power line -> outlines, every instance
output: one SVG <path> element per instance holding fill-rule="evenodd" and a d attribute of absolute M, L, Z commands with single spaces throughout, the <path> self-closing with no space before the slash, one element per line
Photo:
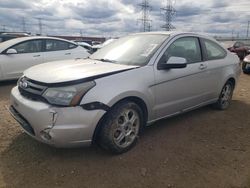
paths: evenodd
<path fill-rule="evenodd" d="M 151 25 L 152 20 L 149 19 L 149 13 L 152 9 L 152 8 L 149 4 L 148 0 L 142 0 L 142 3 L 138 4 L 138 5 L 141 9 L 142 17 L 141 19 L 137 19 L 142 22 L 143 32 L 150 31 L 152 26 Z"/>
<path fill-rule="evenodd" d="M 172 25 L 172 21 L 173 17 L 176 13 L 176 11 L 173 6 L 172 1 L 173 0 L 167 0 L 167 2 L 166 6 L 161 8 L 162 11 L 164 11 L 165 23 L 166 24 L 162 25 L 162 29 L 163 28 L 167 31 L 169 31 L 174 29 L 176 28 Z"/>

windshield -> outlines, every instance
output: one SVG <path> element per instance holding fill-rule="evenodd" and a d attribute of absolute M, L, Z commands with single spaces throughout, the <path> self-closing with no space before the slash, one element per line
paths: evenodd
<path fill-rule="evenodd" d="M 168 37 L 168 35 L 150 34 L 146 35 L 132 35 L 121 38 L 115 41 L 100 49 L 95 53 L 90 56 L 91 59 L 99 60 L 109 62 L 120 64 L 131 65 L 142 66 L 146 65 L 152 56 L 155 52 L 160 46 Z"/>

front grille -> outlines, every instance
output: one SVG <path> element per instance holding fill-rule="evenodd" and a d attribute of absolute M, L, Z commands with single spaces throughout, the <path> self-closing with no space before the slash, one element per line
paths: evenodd
<path fill-rule="evenodd" d="M 45 101 L 45 100 L 42 96 L 43 92 L 48 88 L 45 86 L 39 85 L 35 83 L 31 80 L 30 80 L 25 77 L 22 77 L 18 82 L 18 86 L 19 92 L 20 92 L 22 96 L 31 100 L 38 101 Z"/>
<path fill-rule="evenodd" d="M 24 130 L 31 134 L 31 135 L 35 136 L 35 134 L 34 130 L 26 119 L 12 106 L 10 106 L 9 110 L 13 117 L 17 120 Z"/>

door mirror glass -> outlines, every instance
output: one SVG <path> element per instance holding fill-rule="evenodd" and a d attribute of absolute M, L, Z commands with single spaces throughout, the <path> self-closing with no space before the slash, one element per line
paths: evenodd
<path fill-rule="evenodd" d="M 8 49 L 6 53 L 7 54 L 17 54 L 17 50 L 15 49 Z"/>

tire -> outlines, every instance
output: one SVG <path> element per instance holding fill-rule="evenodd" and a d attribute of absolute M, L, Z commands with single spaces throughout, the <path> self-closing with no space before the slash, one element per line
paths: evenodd
<path fill-rule="evenodd" d="M 244 71 L 246 67 L 246 65 L 247 63 L 243 61 L 242 64 L 242 70 Z"/>
<path fill-rule="evenodd" d="M 105 118 L 101 125 L 101 130 L 99 136 L 98 142 L 101 147 L 115 154 L 120 154 L 125 152 L 131 149 L 136 143 L 138 139 L 138 136 L 142 129 L 143 125 L 143 113 L 140 107 L 136 103 L 129 101 L 122 101 L 117 104 L 107 113 Z"/>
<path fill-rule="evenodd" d="M 220 110 L 226 110 L 230 105 L 233 93 L 234 87 L 234 86 L 233 82 L 229 81 L 227 81 L 225 85 L 223 87 L 218 100 L 214 105 L 215 107 L 216 108 Z"/>

